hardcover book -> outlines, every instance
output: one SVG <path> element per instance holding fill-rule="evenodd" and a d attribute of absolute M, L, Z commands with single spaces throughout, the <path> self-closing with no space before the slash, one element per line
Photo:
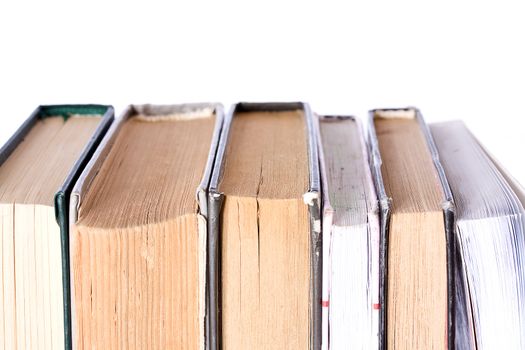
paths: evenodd
<path fill-rule="evenodd" d="M 380 272 L 380 348 L 431 349 L 454 348 L 455 292 L 454 204 L 451 192 L 431 136 L 420 112 L 414 108 L 399 109 L 379 109 L 370 111 L 369 138 L 372 170 L 380 203 L 381 215 Z"/>
<path fill-rule="evenodd" d="M 128 108 L 110 130 L 73 189 L 70 211 L 71 239 L 71 266 L 73 321 L 73 343 L 76 349 L 146 349 L 204 349 L 206 343 L 205 330 L 206 296 L 207 190 L 222 121 L 222 107 L 217 104 L 186 104 L 182 105 L 133 105 Z"/>
<path fill-rule="evenodd" d="M 525 229 L 524 190 L 497 162 L 482 146 L 461 121 L 431 124 L 430 128 L 434 139 L 455 200 L 457 212 L 456 230 L 458 263 L 456 267 L 456 349 L 523 349 L 525 345 Z"/>
<path fill-rule="evenodd" d="M 321 344 L 321 243 L 319 164 L 315 121 L 308 105 L 304 103 L 239 103 L 234 106 L 225 120 L 209 190 L 209 265 L 210 331 L 214 333 L 209 348 L 242 349 L 318 349 Z"/>
<path fill-rule="evenodd" d="M 0 297 L 0 338 L 5 349 L 71 349 L 70 314 L 68 199 L 74 183 L 89 160 L 113 120 L 113 107 L 100 105 L 51 105 L 38 107 L 16 132 L 0 151 L 0 259 L 2 263 Z"/>
<path fill-rule="evenodd" d="M 368 162 L 368 154 L 359 120 L 349 116 L 319 116 L 320 134 L 320 164 L 323 189 L 322 223 L 323 247 L 323 349 L 378 349 L 379 303 L 379 214 L 378 202 Z"/>

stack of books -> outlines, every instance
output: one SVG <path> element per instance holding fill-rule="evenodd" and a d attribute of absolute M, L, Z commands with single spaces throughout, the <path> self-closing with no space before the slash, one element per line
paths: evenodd
<path fill-rule="evenodd" d="M 236 103 L 226 115 L 221 104 L 131 105 L 116 120 L 111 105 L 58 105 L 38 107 L 0 151 L 0 348 L 8 349 L 525 349 L 525 192 L 460 121 L 427 125 L 417 108 L 372 109 L 365 129 L 356 117 L 315 115 L 305 102 L 284 103 Z"/>

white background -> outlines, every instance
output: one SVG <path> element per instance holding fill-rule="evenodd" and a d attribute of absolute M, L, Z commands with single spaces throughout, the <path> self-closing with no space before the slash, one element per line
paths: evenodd
<path fill-rule="evenodd" d="M 0 144 L 5 141 L 38 104 L 77 103 L 113 104 L 119 114 L 128 103 L 177 103 L 197 101 L 217 101 L 228 105 L 237 101 L 305 100 L 319 113 L 354 114 L 364 119 L 370 108 L 418 106 L 428 122 L 462 118 L 481 141 L 521 183 L 525 183 L 525 161 L 522 155 L 525 145 L 525 12 L 519 2 L 499 1 L 408 1 L 362 2 L 302 1 L 182 2 L 36 1 L 32 2 L 1 0 L 0 9 Z"/>

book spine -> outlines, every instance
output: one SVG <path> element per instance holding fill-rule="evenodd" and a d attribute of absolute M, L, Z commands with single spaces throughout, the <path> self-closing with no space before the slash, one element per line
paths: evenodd
<path fill-rule="evenodd" d="M 302 108 L 305 113 L 307 132 L 309 163 L 309 180 L 310 178 L 309 191 L 303 197 L 308 207 L 310 219 L 311 253 L 311 301 L 310 305 L 311 309 L 311 336 L 310 349 L 321 350 L 322 340 L 322 286 L 323 256 L 321 226 L 321 181 L 319 163 L 319 150 L 318 146 L 319 132 L 318 118 L 315 117 L 307 103 L 302 103 Z"/>
<path fill-rule="evenodd" d="M 391 199 L 387 196 L 381 172 L 381 168 L 382 162 L 379 150 L 378 142 L 374 124 L 375 109 L 369 112 L 369 121 L 368 125 L 369 135 L 369 159 L 372 176 L 379 202 L 379 219 L 380 223 L 379 252 L 379 305 L 378 346 L 380 350 L 386 349 L 387 339 L 387 328 L 386 324 L 387 308 L 386 298 L 387 294 L 387 278 L 388 268 L 387 264 L 388 258 L 388 236 L 390 223 L 391 205 Z"/>
<path fill-rule="evenodd" d="M 105 110 L 102 120 L 86 146 L 77 160 L 63 184 L 59 190 L 55 195 L 54 202 L 55 214 L 56 220 L 60 228 L 61 240 L 62 268 L 63 294 L 64 334 L 65 349 L 68 350 L 72 349 L 72 320 L 71 297 L 70 269 L 69 238 L 69 212 L 70 194 L 75 183 L 95 152 L 112 123 L 114 119 L 114 110 L 112 106 L 90 105 L 63 105 L 61 106 L 47 106 L 42 108 L 58 108 L 75 113 L 77 110 L 81 112 L 91 112 L 92 108 L 96 109 Z"/>
<path fill-rule="evenodd" d="M 220 297 L 221 293 L 220 282 L 220 216 L 224 199 L 223 195 L 214 191 L 209 193 L 208 198 L 208 212 L 209 216 L 208 220 L 207 265 L 207 278 L 206 289 L 207 293 L 206 318 L 206 350 L 216 350 L 221 348 L 220 344 L 221 324 L 221 310 Z"/>

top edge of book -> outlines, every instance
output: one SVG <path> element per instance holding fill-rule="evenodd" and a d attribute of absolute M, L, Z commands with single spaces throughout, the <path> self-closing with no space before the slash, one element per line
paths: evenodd
<path fill-rule="evenodd" d="M 350 122 L 354 122 L 358 123 L 361 128 L 361 124 L 359 121 L 355 116 L 351 115 L 318 115 L 319 120 L 325 122 L 341 122 L 345 121 Z"/>
<path fill-rule="evenodd" d="M 414 107 L 407 107 L 403 108 L 393 108 L 377 109 L 371 110 L 371 112 L 375 118 L 394 119 L 417 119 L 419 114 L 420 114 L 418 109 Z"/>
<path fill-rule="evenodd" d="M 192 120 L 211 117 L 216 117 L 212 139 L 210 141 L 210 148 L 204 172 L 200 183 L 196 191 L 196 200 L 199 205 L 199 212 L 206 217 L 207 215 L 207 202 L 206 193 L 210 179 L 217 146 L 223 121 L 223 106 L 219 103 L 186 103 L 184 104 L 164 104 L 166 105 L 155 104 L 129 105 L 116 120 L 106 134 L 76 183 L 72 191 L 70 206 L 70 223 L 75 223 L 78 218 L 78 211 L 80 207 L 83 194 L 87 192 L 103 164 L 111 149 L 123 124 L 130 119 L 139 118 L 145 121 L 165 121 Z"/>
<path fill-rule="evenodd" d="M 251 112 L 255 112 L 259 111 L 264 112 L 281 111 L 304 110 L 307 106 L 309 110 L 308 104 L 304 102 L 297 101 L 289 102 L 242 102 L 242 101 L 233 105 L 230 110 L 230 114 L 234 113 Z"/>
<path fill-rule="evenodd" d="M 222 106 L 218 103 L 189 103 L 185 104 L 176 104 L 156 105 L 152 104 L 130 105 L 127 110 L 128 114 L 127 118 L 136 118 L 142 121 L 171 121 L 188 120 L 208 118 L 215 116 L 218 109 L 222 110 Z"/>
<path fill-rule="evenodd" d="M 41 105 L 37 107 L 0 149 L 0 166 L 2 165 L 16 148 L 24 139 L 24 138 L 34 126 L 38 120 L 53 117 L 63 117 L 66 121 L 69 117 L 77 115 L 89 117 L 94 116 L 100 116 L 103 118 L 112 117 L 114 113 L 113 107 L 109 105 L 89 104 L 62 104 L 60 105 Z"/>
<path fill-rule="evenodd" d="M 523 188 L 486 148 L 464 123 L 458 120 L 435 123 L 430 124 L 430 128 L 439 148 L 443 153 L 443 161 L 453 188 L 458 209 L 458 220 L 480 219 L 488 217 L 511 215 L 522 212 L 525 205 Z M 486 206 L 487 201 L 491 201 L 491 207 Z M 483 191 L 478 190 L 483 187 Z"/>
<path fill-rule="evenodd" d="M 100 123 L 67 176 L 61 186 L 57 189 L 56 196 L 68 196 L 72 189 L 74 184 L 82 169 L 88 161 L 106 130 L 107 130 L 113 121 L 114 117 L 114 109 L 111 105 L 91 104 L 62 104 L 58 105 L 39 105 L 9 139 L 0 150 L 0 166 L 4 163 L 23 140 L 39 120 L 50 118 L 64 118 L 64 121 L 73 116 L 101 117 Z"/>
<path fill-rule="evenodd" d="M 320 196 L 320 173 L 318 161 L 319 158 L 317 146 L 317 138 L 318 126 L 316 126 L 316 120 L 307 102 L 239 102 L 233 105 L 225 118 L 218 147 L 209 187 L 209 192 L 212 197 L 219 197 L 223 195 L 218 190 L 221 179 L 224 166 L 225 155 L 232 122 L 236 114 L 250 112 L 273 112 L 298 110 L 302 111 L 305 119 L 308 153 L 309 175 L 309 189 L 303 196 L 304 202 L 308 205 L 313 206 L 319 204 Z"/>
<path fill-rule="evenodd" d="M 445 211 L 455 211 L 454 203 L 451 189 L 445 174 L 444 169 L 439 158 L 439 154 L 436 147 L 428 126 L 423 117 L 419 109 L 415 107 L 405 107 L 403 108 L 385 108 L 373 109 L 369 111 L 368 133 L 369 138 L 370 160 L 373 179 L 375 183 L 378 197 L 383 210 L 390 210 L 391 204 L 391 200 L 388 196 L 385 189 L 381 171 L 382 161 L 379 149 L 378 141 L 374 123 L 376 119 L 416 119 L 424 137 L 440 182 L 444 197 L 442 203 L 442 209 Z"/>
<path fill-rule="evenodd" d="M 369 213 L 376 213 L 378 209 L 378 202 L 373 180 L 369 165 L 369 159 L 367 146 L 364 136 L 362 123 L 359 119 L 351 115 L 319 115 L 319 123 L 349 123 L 354 124 L 358 134 L 359 134 L 359 142 L 361 149 L 361 157 L 360 161 L 364 167 L 365 181 L 367 183 L 366 190 L 367 197 L 366 201 L 369 208 Z M 323 190 L 323 195 L 324 209 L 325 215 L 338 209 L 333 207 L 329 197 L 329 193 L 328 176 L 325 162 L 326 158 L 322 142 L 320 142 L 319 147 L 320 151 L 319 152 L 321 175 Z M 322 140 L 322 136 L 319 132 L 319 139 Z"/>
<path fill-rule="evenodd" d="M 89 104 L 65 104 L 63 105 L 41 105 L 39 108 L 39 112 L 38 114 L 40 118 L 53 117 L 60 116 L 66 119 L 71 116 L 78 115 L 82 116 L 99 115 L 104 116 L 108 111 L 113 112 L 113 107 L 109 105 Z"/>

